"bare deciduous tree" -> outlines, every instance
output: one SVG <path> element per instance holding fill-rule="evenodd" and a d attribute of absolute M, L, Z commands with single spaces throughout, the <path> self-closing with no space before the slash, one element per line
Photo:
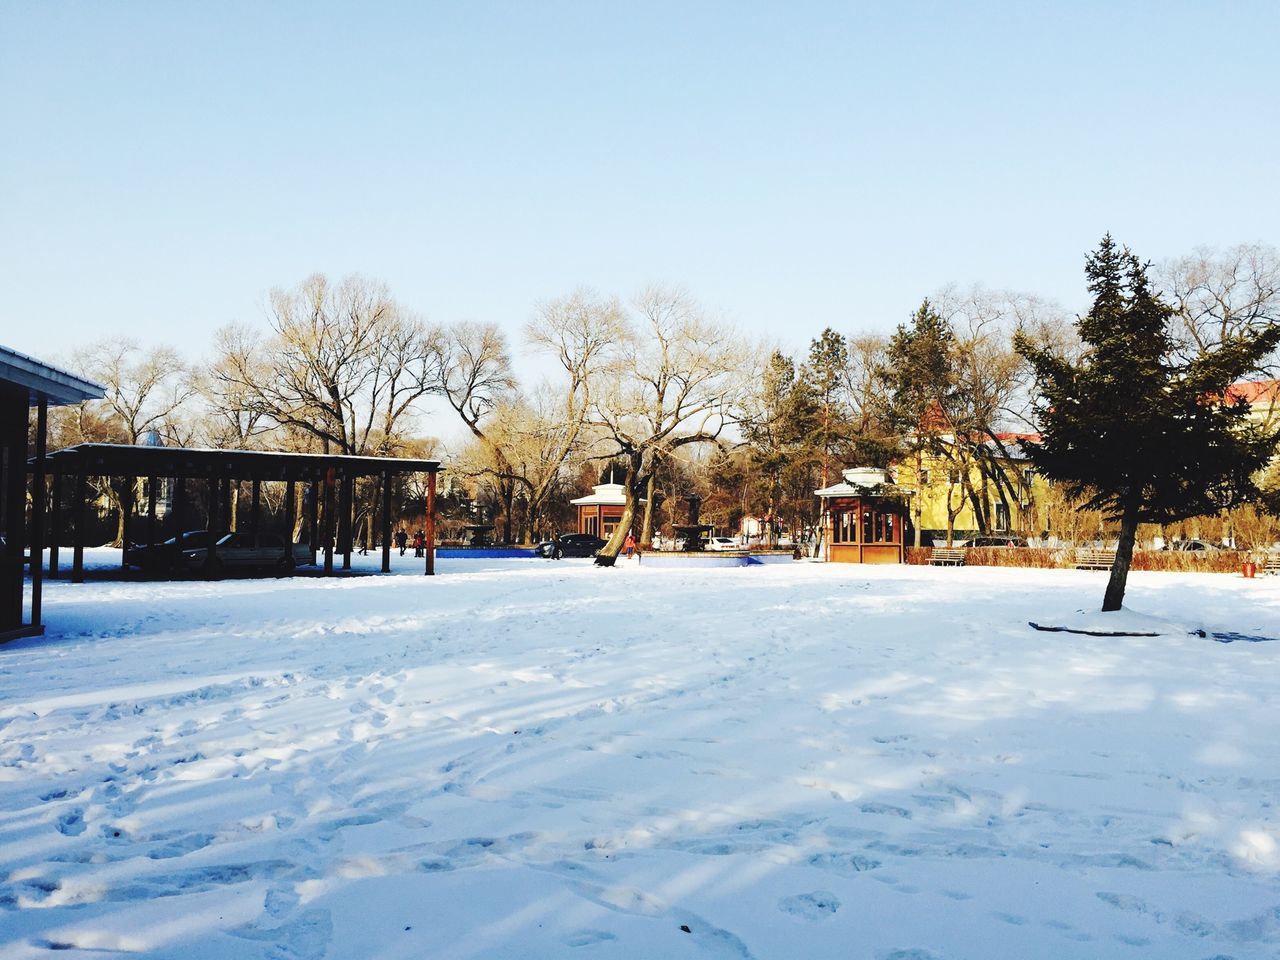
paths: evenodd
<path fill-rule="evenodd" d="M 391 453 L 402 440 L 415 402 L 438 387 L 439 333 L 401 309 L 384 286 L 353 275 L 335 285 L 317 274 L 292 291 L 273 290 L 268 307 L 272 336 L 259 340 L 246 333 L 225 335 L 232 349 L 217 360 L 212 375 L 220 394 L 243 406 L 243 414 L 313 437 L 323 450 L 350 455 Z"/>
<path fill-rule="evenodd" d="M 742 371 L 748 350 L 729 325 L 709 320 L 684 289 L 656 286 L 643 291 L 634 302 L 635 318 L 608 366 L 607 386 L 592 405 L 603 456 L 620 458 L 626 465 L 624 484 L 626 498 L 622 518 L 600 554 L 607 564 L 616 557 L 635 519 L 638 502 L 650 492 L 650 481 L 661 462 L 686 445 L 716 442 L 734 418 L 739 394 L 745 387 Z"/>
<path fill-rule="evenodd" d="M 125 338 L 103 340 L 72 353 L 72 367 L 105 388 L 104 399 L 81 404 L 74 421 L 82 430 L 76 441 L 93 440 L 135 445 L 152 433 L 173 442 L 173 430 L 180 429 L 179 414 L 195 393 L 189 369 L 171 347 L 161 346 L 144 351 L 136 342 Z M 110 499 L 118 515 L 115 545 L 121 545 L 125 533 L 126 496 L 130 491 L 129 486 L 106 479 L 98 492 Z M 84 429 L 91 421 L 93 435 L 84 434 Z"/>

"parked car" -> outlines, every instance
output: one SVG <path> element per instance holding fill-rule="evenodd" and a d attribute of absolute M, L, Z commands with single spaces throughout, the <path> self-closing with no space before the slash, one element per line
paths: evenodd
<path fill-rule="evenodd" d="M 285 569 L 286 549 L 284 538 L 275 534 L 229 533 L 216 542 L 215 564 L 220 567 L 237 569 L 256 568 Z M 184 565 L 189 569 L 198 569 L 204 566 L 209 559 L 209 548 L 206 546 L 194 549 L 184 549 L 182 556 Z M 291 544 L 295 566 L 314 563 L 314 556 L 306 543 Z"/>
<path fill-rule="evenodd" d="M 188 550 L 207 547 L 211 541 L 211 534 L 206 530 L 191 530 L 180 533 L 181 543 L 179 547 L 179 536 L 172 537 L 160 543 L 131 543 L 124 549 L 123 560 L 125 564 L 148 570 L 166 570 L 176 565 L 182 552 Z"/>
<path fill-rule="evenodd" d="M 1187 539 L 1189 540 L 1176 541 L 1161 548 L 1166 550 L 1192 552 L 1195 551 L 1214 551 L 1220 548 L 1215 545 L 1199 539 Z"/>
<path fill-rule="evenodd" d="M 555 539 L 541 542 L 534 548 L 538 556 L 546 558 L 573 557 L 592 557 L 606 545 L 606 541 L 592 534 L 578 533 L 563 535 Z"/>
<path fill-rule="evenodd" d="M 721 536 L 709 537 L 706 543 L 706 549 L 710 551 L 723 551 L 743 549 L 736 539 Z"/>
<path fill-rule="evenodd" d="M 999 535 L 997 536 L 982 536 L 971 539 L 965 546 L 972 547 L 1028 547 L 1028 541 L 1024 538 L 1017 536 Z"/>

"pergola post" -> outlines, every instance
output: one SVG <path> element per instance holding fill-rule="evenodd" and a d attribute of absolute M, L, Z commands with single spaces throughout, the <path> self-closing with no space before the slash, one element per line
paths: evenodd
<path fill-rule="evenodd" d="M 219 486 L 221 500 L 220 509 L 223 520 L 222 533 L 235 532 L 238 526 L 236 512 L 232 495 L 232 485 L 230 477 L 222 477 Z"/>
<path fill-rule="evenodd" d="M 338 533 L 339 548 L 342 555 L 342 569 L 347 570 L 351 569 L 351 558 L 353 534 L 353 476 L 348 472 L 342 477 L 339 496 Z"/>
<path fill-rule="evenodd" d="M 295 521 L 296 507 L 295 492 L 295 481 L 291 479 L 286 483 L 285 506 L 285 534 L 284 538 L 286 551 L 284 567 L 287 574 L 292 575 L 295 569 L 296 563 L 294 555 L 294 547 L 293 532 Z M 255 494 L 257 489 L 255 480 Z"/>
<path fill-rule="evenodd" d="M 381 569 L 383 573 L 389 573 L 391 568 L 391 541 L 392 533 L 391 510 L 391 487 L 392 475 L 389 471 L 382 475 L 382 560 Z"/>
<path fill-rule="evenodd" d="M 52 490 L 50 502 L 50 521 L 49 542 L 50 546 L 49 561 L 49 575 L 51 579 L 59 577 L 59 545 L 62 533 L 61 515 L 62 495 L 62 473 L 53 473 L 52 480 Z"/>
<path fill-rule="evenodd" d="M 261 494 L 260 485 L 260 480 L 256 478 L 251 481 L 251 500 L 250 533 L 256 537 L 259 531 L 260 498 Z"/>
<path fill-rule="evenodd" d="M 31 579 L 32 589 L 31 612 L 31 627 L 38 628 L 41 623 L 42 589 L 44 562 L 43 558 L 46 496 L 46 452 L 48 397 L 42 393 L 38 394 L 35 462 L 34 467 L 32 524 L 30 537 L 31 549 Z"/>
<path fill-rule="evenodd" d="M 122 520 L 121 541 L 121 570 L 128 569 L 124 559 L 124 554 L 130 544 L 132 531 L 135 494 L 133 477 L 124 477 L 120 495 L 120 500 Z"/>
<path fill-rule="evenodd" d="M 425 523 L 425 575 L 434 576 L 435 517 L 436 473 L 432 470 L 428 475 L 427 498 L 427 505 Z"/>
<path fill-rule="evenodd" d="M 157 480 L 156 476 L 149 476 L 147 480 L 148 489 L 147 500 L 147 544 L 153 547 L 156 542 Z"/>
<path fill-rule="evenodd" d="M 333 572 L 334 538 L 334 516 L 333 489 L 336 481 L 334 469 L 330 468 L 327 473 L 323 487 L 324 491 L 324 531 L 323 538 L 324 560 L 324 573 L 330 576 Z"/>
<path fill-rule="evenodd" d="M 182 536 L 184 532 L 186 504 L 186 493 L 185 478 L 181 477 L 172 477 L 173 487 L 173 521 L 175 529 L 175 550 L 173 558 L 173 567 L 180 570 L 182 566 L 182 553 L 184 546 Z"/>
<path fill-rule="evenodd" d="M 221 484 L 216 478 L 210 478 L 208 482 L 208 494 L 209 498 L 208 515 L 208 526 L 209 540 L 205 564 L 205 577 L 212 577 L 213 573 L 217 566 L 217 541 L 220 537 L 220 516 Z"/>
<path fill-rule="evenodd" d="M 72 574 L 71 582 L 79 584 L 84 582 L 83 563 L 85 532 L 85 518 L 87 491 L 87 477 L 82 471 L 76 474 L 75 486 L 73 552 Z"/>
<path fill-rule="evenodd" d="M 314 554 L 319 548 L 319 534 L 318 525 L 320 490 L 319 482 L 313 481 L 309 485 L 310 497 L 308 523 L 308 532 L 310 551 Z"/>

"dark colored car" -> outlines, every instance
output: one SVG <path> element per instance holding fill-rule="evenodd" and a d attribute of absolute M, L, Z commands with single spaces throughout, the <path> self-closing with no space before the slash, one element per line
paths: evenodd
<path fill-rule="evenodd" d="M 182 543 L 179 548 L 177 536 L 160 543 L 141 544 L 133 542 L 125 549 L 123 559 L 125 564 L 148 570 L 163 570 L 177 565 L 182 551 L 207 547 L 210 542 L 210 533 L 206 530 L 191 530 L 181 534 Z"/>
<path fill-rule="evenodd" d="M 1026 539 L 1016 536 L 982 536 L 971 539 L 965 546 L 972 547 L 1028 547 L 1029 545 Z"/>
<path fill-rule="evenodd" d="M 555 539 L 539 543 L 535 549 L 538 556 L 546 558 L 573 557 L 592 557 L 606 545 L 606 541 L 594 535 L 579 533 L 563 535 Z"/>

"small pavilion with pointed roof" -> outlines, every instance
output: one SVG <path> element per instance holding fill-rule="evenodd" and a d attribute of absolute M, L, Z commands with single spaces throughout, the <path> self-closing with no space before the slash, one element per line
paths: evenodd
<path fill-rule="evenodd" d="M 907 501 L 912 492 L 891 483 L 886 471 L 876 468 L 855 468 L 843 470 L 843 482 L 817 490 L 814 494 L 824 500 L 826 517 L 825 532 L 828 545 L 826 559 L 831 562 L 868 563 L 884 564 L 904 562 L 904 535 L 907 513 Z"/>
<path fill-rule="evenodd" d="M 626 501 L 625 488 L 623 484 L 610 482 L 594 485 L 592 494 L 571 500 L 571 504 L 577 509 L 577 532 L 596 536 L 608 540 L 622 517 Z"/>

